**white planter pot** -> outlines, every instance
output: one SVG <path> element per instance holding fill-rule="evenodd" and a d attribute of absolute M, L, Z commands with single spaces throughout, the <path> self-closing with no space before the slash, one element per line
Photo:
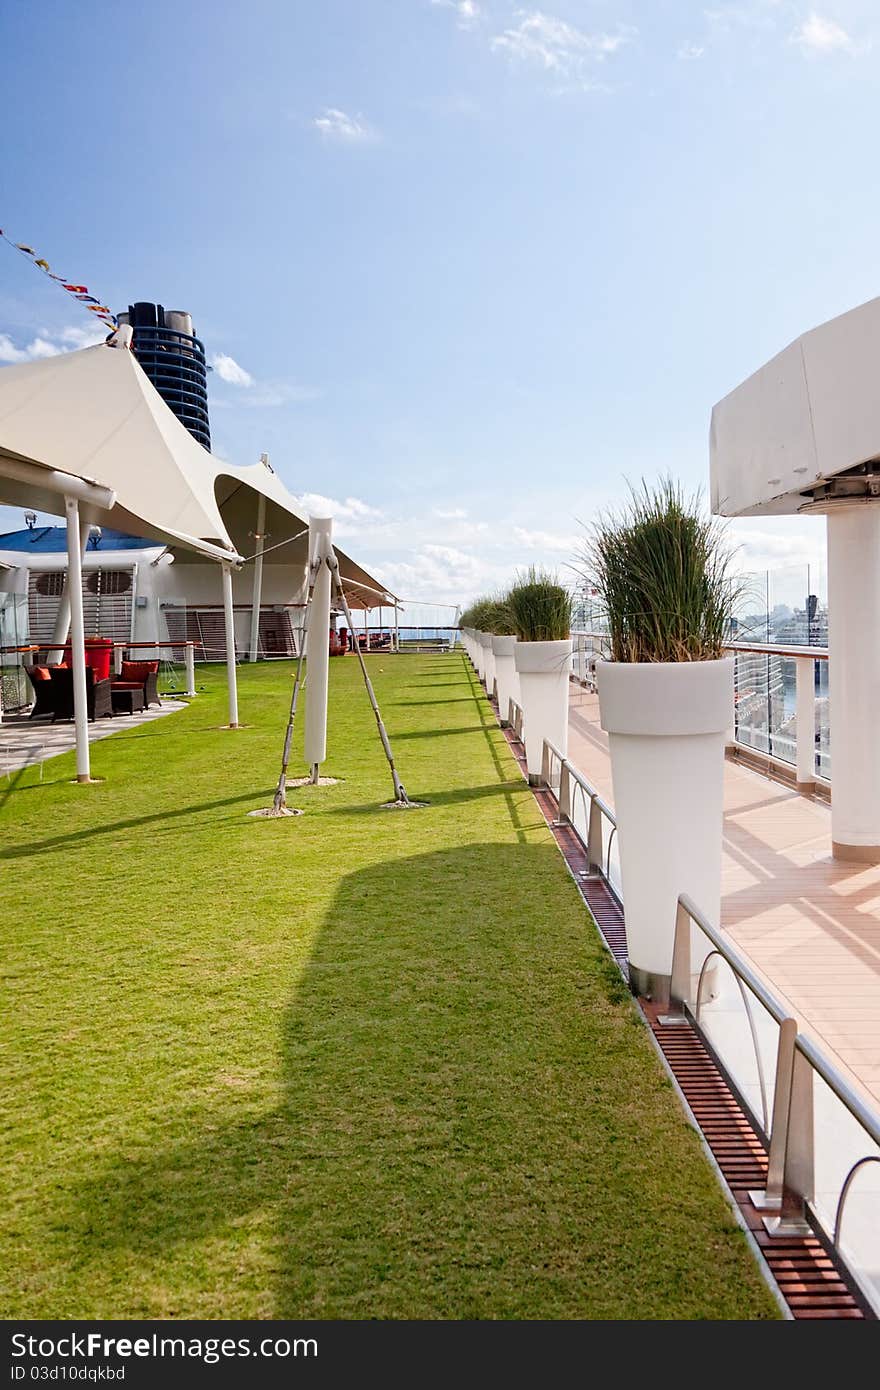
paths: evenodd
<path fill-rule="evenodd" d="M 498 700 L 498 712 L 503 727 L 508 724 L 509 703 L 511 698 L 518 702 L 519 688 L 517 683 L 514 654 L 517 640 L 514 636 L 501 636 L 493 635 L 492 644 Z"/>
<path fill-rule="evenodd" d="M 480 670 L 481 678 L 488 694 L 491 696 L 494 677 L 494 663 L 492 655 L 492 633 L 479 632 L 480 650 Z"/>
<path fill-rule="evenodd" d="M 631 981 L 638 993 L 659 1000 L 668 998 L 678 895 L 686 892 L 715 926 L 720 921 L 724 743 L 733 713 L 733 660 L 672 663 L 597 663 L 600 722 L 609 738 Z M 692 936 L 692 973 L 697 975 L 708 951 L 706 939 L 694 929 Z"/>
<path fill-rule="evenodd" d="M 514 649 L 515 667 L 519 680 L 527 766 L 530 784 L 536 784 L 540 781 L 544 739 L 550 739 L 564 756 L 567 752 L 569 682 L 572 645 L 570 638 L 562 641 L 528 642 L 517 640 Z"/>
<path fill-rule="evenodd" d="M 490 633 L 485 647 L 484 658 L 485 667 L 484 682 L 488 696 L 492 698 L 495 690 L 496 680 L 496 666 L 494 652 L 494 634 Z"/>
<path fill-rule="evenodd" d="M 482 682 L 484 675 L 484 649 L 482 639 L 484 635 L 477 629 L 474 634 L 474 663 L 479 678 Z"/>

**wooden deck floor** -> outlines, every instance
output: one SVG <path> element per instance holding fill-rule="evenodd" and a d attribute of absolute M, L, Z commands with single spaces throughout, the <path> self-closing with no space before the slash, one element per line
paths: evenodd
<path fill-rule="evenodd" d="M 804 1026 L 875 1100 L 880 1100 L 880 866 L 847 865 L 832 859 L 830 851 L 830 809 L 729 760 L 725 765 L 725 800 L 722 925 Z M 613 806 L 614 802 L 607 739 L 599 726 L 596 697 L 572 685 L 569 726 L 569 757 Z"/>

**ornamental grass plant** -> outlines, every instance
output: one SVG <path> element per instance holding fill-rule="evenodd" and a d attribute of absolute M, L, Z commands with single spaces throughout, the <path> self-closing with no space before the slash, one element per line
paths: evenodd
<path fill-rule="evenodd" d="M 519 576 L 507 595 L 506 602 L 515 636 L 522 642 L 561 641 L 570 638 L 572 611 L 572 600 L 569 593 L 554 574 L 531 566 L 527 571 Z"/>
<path fill-rule="evenodd" d="M 669 663 L 720 659 L 742 585 L 730 574 L 731 555 L 720 524 L 703 513 L 699 494 L 687 497 L 679 484 L 667 478 L 652 487 L 645 481 L 630 490 L 630 500 L 623 511 L 599 519 L 580 558 L 585 574 L 597 589 L 607 619 L 611 661 L 629 663 Z"/>

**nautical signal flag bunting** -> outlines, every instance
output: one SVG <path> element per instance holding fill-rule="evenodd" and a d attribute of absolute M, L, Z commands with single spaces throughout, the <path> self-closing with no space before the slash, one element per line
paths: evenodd
<path fill-rule="evenodd" d="M 38 257 L 36 250 L 26 243 L 16 243 L 0 228 L 0 236 L 5 242 L 23 255 L 48 278 L 54 281 L 73 298 L 94 314 L 111 329 L 118 328 L 118 320 L 111 310 L 96 297 L 90 293 L 87 285 L 68 283 L 68 277 L 52 272 L 48 261 L 42 257 Z"/>

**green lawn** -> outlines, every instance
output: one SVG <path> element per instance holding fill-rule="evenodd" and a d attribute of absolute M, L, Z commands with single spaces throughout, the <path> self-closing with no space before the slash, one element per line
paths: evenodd
<path fill-rule="evenodd" d="M 461 656 L 371 657 L 370 667 L 408 791 L 431 802 L 422 812 L 380 811 L 392 789 L 354 660 L 332 661 L 328 772 L 346 780 L 331 788 L 305 788 L 290 799 L 309 814 L 284 821 L 249 820 L 244 812 L 270 802 L 289 696 L 290 666 L 271 663 L 241 670 L 242 732 L 226 732 L 223 673 L 212 668 L 190 709 L 93 745 L 93 772 L 107 781 L 85 789 L 70 785 L 72 757 L 49 763 L 41 786 L 32 771 L 0 785 L 4 899 L 0 1317 L 430 1317 L 475 1318 L 773 1317 L 776 1309 L 551 837 Z"/>

